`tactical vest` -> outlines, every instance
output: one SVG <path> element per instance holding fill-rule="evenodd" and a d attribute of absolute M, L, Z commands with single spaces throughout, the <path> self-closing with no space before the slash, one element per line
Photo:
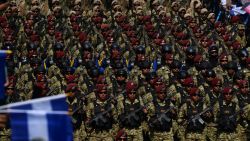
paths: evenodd
<path fill-rule="evenodd" d="M 176 89 L 179 94 L 180 92 L 181 98 L 180 106 L 182 106 L 185 102 L 186 104 L 186 102 L 188 98 L 189 97 L 187 93 L 186 94 L 184 88 L 176 85 Z"/>
<path fill-rule="evenodd" d="M 204 110 L 203 107 L 204 102 L 202 101 L 203 102 L 199 102 L 198 105 L 197 105 L 194 107 L 191 106 L 191 103 L 188 102 L 187 105 L 187 117 L 190 122 L 188 123 L 187 127 L 187 131 L 190 132 L 202 132 L 204 130 L 205 126 L 205 125 L 201 123 L 197 120 L 196 119 L 193 123 L 192 118 L 192 117 L 201 112 Z"/>
<path fill-rule="evenodd" d="M 239 102 L 240 109 L 241 108 L 242 108 L 246 106 L 248 104 L 250 104 L 250 96 L 248 95 L 245 96 L 245 97 L 240 94 L 239 94 L 237 98 L 238 98 Z"/>
<path fill-rule="evenodd" d="M 133 112 L 141 108 L 141 106 L 140 102 L 134 103 L 136 104 L 131 104 L 125 103 L 125 99 L 124 101 L 124 114 L 122 118 L 122 123 L 124 126 L 125 127 L 130 129 L 139 128 L 140 125 L 141 127 L 141 123 L 143 119 L 143 114 L 142 110 L 141 110 L 137 112 Z M 133 116 L 128 116 L 131 115 Z"/>
<path fill-rule="evenodd" d="M 108 115 L 106 114 L 102 117 L 103 119 L 97 119 L 95 123 L 92 124 L 93 127 L 97 130 L 108 130 L 112 128 L 113 120 L 111 116 L 111 118 L 106 116 Z M 98 118 L 98 115 L 104 111 L 106 111 L 110 109 L 111 107 L 111 103 L 108 103 L 103 106 L 102 106 L 95 101 L 94 104 L 94 116 L 92 117 L 96 117 Z M 111 112 L 107 113 L 111 115 Z M 102 122 L 105 121 L 107 122 Z"/>
<path fill-rule="evenodd" d="M 166 101 L 165 102 L 165 106 L 163 106 L 159 105 L 157 101 L 155 100 L 154 99 L 155 112 L 155 116 L 154 116 L 151 118 L 150 118 L 149 122 L 151 126 L 152 129 L 156 131 L 162 132 L 167 131 L 165 132 L 169 132 L 172 126 L 172 118 L 170 112 L 167 112 L 166 114 L 167 109 L 168 111 L 170 107 L 170 100 Z M 163 113 L 164 115 L 165 116 L 171 120 L 169 121 L 164 120 L 166 119 L 159 119 L 158 117 L 162 115 Z M 162 121 L 159 121 L 160 120 Z"/>
<path fill-rule="evenodd" d="M 237 115 L 234 115 L 236 111 L 236 103 L 233 103 L 232 106 L 224 105 L 223 104 L 223 100 L 220 100 L 219 103 L 220 107 L 220 111 L 218 119 L 218 122 L 219 132 L 227 132 L 231 133 L 236 131 L 237 125 Z"/>

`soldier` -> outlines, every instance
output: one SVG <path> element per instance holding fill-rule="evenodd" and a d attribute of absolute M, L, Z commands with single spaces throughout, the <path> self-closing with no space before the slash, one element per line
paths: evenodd
<path fill-rule="evenodd" d="M 113 141 L 114 137 L 114 133 L 116 133 L 117 128 L 116 124 L 117 114 L 116 109 L 112 103 L 110 102 L 111 96 L 108 92 L 107 87 L 107 85 L 103 84 L 105 85 L 98 85 L 96 89 L 96 96 L 97 94 L 96 100 L 92 102 L 94 103 L 89 103 L 87 109 L 86 113 L 87 115 L 87 119 L 86 124 L 88 125 L 89 131 L 89 140 L 97 141 L 102 140 Z"/>
<path fill-rule="evenodd" d="M 69 112 L 72 117 L 72 121 L 74 134 L 74 140 L 78 141 L 83 140 L 85 139 L 87 135 L 85 131 L 83 120 L 86 115 L 82 114 L 84 113 L 85 106 L 82 100 L 83 99 L 80 94 L 78 88 L 77 84 L 75 83 L 72 83 L 68 84 L 66 89 L 65 92 L 66 92 L 68 96 L 66 100 L 66 101 L 69 106 Z"/>
<path fill-rule="evenodd" d="M 234 93 L 232 88 L 230 87 L 224 87 L 222 91 L 223 98 L 219 100 L 218 105 L 219 106 L 215 106 L 215 110 L 216 122 L 218 124 L 217 131 L 218 136 L 218 140 L 233 140 L 231 141 L 239 140 L 239 135 L 236 130 L 238 125 L 239 115 L 235 114 L 239 111 L 239 107 L 237 103 L 233 101 L 233 95 Z"/>
<path fill-rule="evenodd" d="M 126 84 L 126 93 L 127 95 L 125 99 L 119 103 L 118 104 L 119 119 L 121 128 L 123 128 L 127 134 L 128 138 L 128 140 L 135 141 L 139 141 L 143 140 L 143 131 L 142 126 L 143 122 L 147 120 L 146 114 L 149 112 L 147 107 L 149 103 L 143 103 L 141 98 L 140 97 L 137 92 L 138 87 L 135 82 L 131 81 L 128 81 Z"/>
<path fill-rule="evenodd" d="M 204 132 L 205 126 L 205 119 L 211 116 L 211 108 L 207 107 L 207 106 L 204 101 L 204 100 L 200 94 L 199 89 L 195 87 L 192 87 L 188 92 L 188 93 L 190 96 L 190 100 L 185 103 L 180 109 L 180 111 L 178 117 L 178 123 L 181 124 L 185 124 L 185 140 L 198 140 L 205 141 L 206 139 Z"/>
<path fill-rule="evenodd" d="M 249 112 L 250 99 L 249 90 L 249 82 L 246 80 L 240 80 L 239 84 L 239 88 L 238 88 L 236 93 L 239 101 L 239 108 L 243 111 L 240 114 L 240 125 L 241 125 L 239 129 L 240 135 L 240 140 L 248 140 L 249 138 L 249 123 L 250 123 L 248 118 Z"/>
<path fill-rule="evenodd" d="M 177 117 L 177 112 L 175 108 L 173 103 L 171 102 L 171 98 L 168 98 L 167 94 L 166 93 L 166 86 L 162 85 L 161 86 L 156 88 L 156 95 L 153 100 L 155 113 L 152 117 L 151 116 L 148 123 L 150 128 L 151 139 L 155 141 L 166 141 L 172 141 L 173 139 L 174 133 L 172 128 L 173 122 L 172 124 L 173 120 Z"/>

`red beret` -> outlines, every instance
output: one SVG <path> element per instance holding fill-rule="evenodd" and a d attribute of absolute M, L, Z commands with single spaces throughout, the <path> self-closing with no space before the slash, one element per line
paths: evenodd
<path fill-rule="evenodd" d="M 139 43 L 139 39 L 138 39 L 134 37 L 132 37 L 131 39 L 130 37 L 131 44 L 134 45 L 138 45 Z"/>
<path fill-rule="evenodd" d="M 55 38 L 58 39 L 62 39 L 63 34 L 61 33 L 63 32 L 60 32 L 56 31 L 55 34 Z"/>
<path fill-rule="evenodd" d="M 215 28 L 217 28 L 221 25 L 223 24 L 219 21 L 215 23 Z"/>
<path fill-rule="evenodd" d="M 39 41 L 40 40 L 38 35 L 34 34 L 32 35 L 31 35 L 30 39 L 32 42 Z"/>
<path fill-rule="evenodd" d="M 80 26 L 77 24 L 73 24 L 72 26 L 72 30 L 75 31 L 79 31 L 80 30 Z"/>
<path fill-rule="evenodd" d="M 217 85 L 217 84 L 222 82 L 221 79 L 220 79 L 216 77 L 213 79 L 212 78 L 211 84 L 213 87 Z"/>
<path fill-rule="evenodd" d="M 103 18 L 101 17 L 96 17 L 92 18 L 93 22 L 97 23 L 101 23 L 103 20 Z"/>
<path fill-rule="evenodd" d="M 102 25 L 101 23 L 101 29 L 104 30 L 108 29 L 110 26 L 111 25 L 107 24 L 103 23 Z"/>
<path fill-rule="evenodd" d="M 127 137 L 127 135 L 125 131 L 123 130 L 119 130 L 119 131 L 116 136 L 116 141 L 120 140 L 121 139 L 126 139 Z"/>
<path fill-rule="evenodd" d="M 186 39 L 188 40 L 179 40 L 178 43 L 182 46 L 186 46 L 190 45 L 190 40 Z"/>
<path fill-rule="evenodd" d="M 72 16 L 70 16 L 70 20 L 71 24 L 72 22 L 76 22 L 77 21 L 77 17 L 74 15 Z"/>
<path fill-rule="evenodd" d="M 196 87 L 192 87 L 188 92 L 189 95 L 191 96 L 197 94 L 199 91 L 200 90 Z"/>
<path fill-rule="evenodd" d="M 137 84 L 136 83 L 132 81 L 128 81 L 126 84 L 126 90 L 127 92 L 131 92 L 133 90 L 137 89 Z"/>
<path fill-rule="evenodd" d="M 151 21 L 151 16 L 150 15 L 146 15 L 142 17 L 144 18 L 142 19 L 144 22 Z"/>
<path fill-rule="evenodd" d="M 99 76 L 97 79 L 96 83 L 99 84 L 103 84 L 107 83 L 106 80 L 107 79 L 103 76 Z"/>
<path fill-rule="evenodd" d="M 233 16 L 232 15 L 231 20 L 232 23 L 239 22 L 240 18 L 239 16 Z"/>
<path fill-rule="evenodd" d="M 240 86 L 241 87 L 242 87 L 248 84 L 248 81 L 246 80 L 240 80 L 239 84 Z"/>
<path fill-rule="evenodd" d="M 156 86 L 155 91 L 157 93 L 161 93 L 166 91 L 166 89 L 165 85 L 161 85 L 157 87 Z"/>
<path fill-rule="evenodd" d="M 55 17 L 51 15 L 48 15 L 47 18 L 48 22 L 56 20 L 55 19 Z"/>
<path fill-rule="evenodd" d="M 99 84 L 97 85 L 96 86 L 96 90 L 97 92 L 101 92 L 103 90 L 107 90 L 107 85 L 105 84 Z"/>
<path fill-rule="evenodd" d="M 0 23 L 6 22 L 7 21 L 6 17 L 2 16 L 0 16 Z"/>
<path fill-rule="evenodd" d="M 78 36 L 80 42 L 85 42 L 87 39 L 87 34 L 85 32 L 81 32 Z"/>
<path fill-rule="evenodd" d="M 77 84 L 75 83 L 69 83 L 66 88 L 66 92 L 70 91 L 71 90 L 75 90 L 77 86 Z"/>
<path fill-rule="evenodd" d="M 155 27 L 151 24 L 147 24 L 146 26 L 145 24 L 145 30 L 148 31 L 152 31 L 154 28 Z"/>
<path fill-rule="evenodd" d="M 241 46 L 240 42 L 236 41 L 232 44 L 232 45 L 234 49 L 239 49 Z"/>
<path fill-rule="evenodd" d="M 230 87 L 227 87 L 223 88 L 223 89 L 222 93 L 225 94 L 231 94 L 232 92 L 232 88 Z"/>
<path fill-rule="evenodd" d="M 194 59 L 195 64 L 196 63 L 200 63 L 202 60 L 203 59 L 201 54 L 197 54 Z"/>
<path fill-rule="evenodd" d="M 189 77 L 185 79 L 183 83 L 185 86 L 189 86 L 189 85 L 194 83 L 193 78 L 191 77 Z"/>
<path fill-rule="evenodd" d="M 249 64 L 250 62 L 250 58 L 249 56 L 246 60 L 246 63 Z"/>

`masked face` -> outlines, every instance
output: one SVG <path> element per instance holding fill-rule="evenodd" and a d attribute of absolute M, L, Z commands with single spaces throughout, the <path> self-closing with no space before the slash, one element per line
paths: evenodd
<path fill-rule="evenodd" d="M 107 94 L 107 90 L 104 89 L 98 92 L 99 98 L 102 102 L 103 101 L 107 100 L 108 96 Z"/>

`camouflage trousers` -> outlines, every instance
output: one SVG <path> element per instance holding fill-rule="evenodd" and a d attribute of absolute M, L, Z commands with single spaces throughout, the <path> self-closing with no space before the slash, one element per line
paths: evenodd
<path fill-rule="evenodd" d="M 10 129 L 5 129 L 5 128 L 1 130 L 0 133 L 0 141 L 11 141 L 10 135 L 11 133 Z"/>
<path fill-rule="evenodd" d="M 91 141 L 113 141 L 114 139 L 114 135 L 111 133 L 113 133 L 112 130 L 108 130 L 110 131 L 93 131 L 89 136 L 88 140 Z"/>
<path fill-rule="evenodd" d="M 143 141 L 143 137 L 142 126 L 141 126 L 137 129 L 126 129 L 125 127 L 125 132 L 127 133 L 128 141 Z"/>
<path fill-rule="evenodd" d="M 82 141 L 86 140 L 87 136 L 86 132 L 84 128 L 81 128 L 77 130 L 74 132 L 74 141 Z"/>
<path fill-rule="evenodd" d="M 239 138 L 239 134 L 235 132 L 233 133 L 227 133 L 221 132 L 223 133 L 219 133 L 218 136 L 217 141 L 241 141 Z"/>
<path fill-rule="evenodd" d="M 217 137 L 217 128 L 214 126 L 208 126 L 206 127 L 204 132 L 207 138 L 211 141 L 216 141 Z"/>
<path fill-rule="evenodd" d="M 190 133 L 186 133 L 186 136 L 185 141 L 197 141 L 195 140 L 202 141 L 206 141 L 206 137 L 204 133 L 188 132 Z"/>
<path fill-rule="evenodd" d="M 152 141 L 173 141 L 174 140 L 173 137 L 173 130 L 172 129 L 168 132 L 156 132 L 152 131 L 150 136 Z"/>

